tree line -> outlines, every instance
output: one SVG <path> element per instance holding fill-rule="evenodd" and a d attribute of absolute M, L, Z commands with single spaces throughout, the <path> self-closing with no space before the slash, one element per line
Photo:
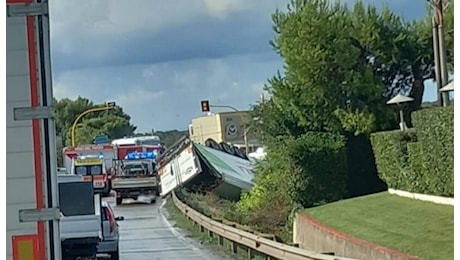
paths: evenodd
<path fill-rule="evenodd" d="M 89 144 L 93 143 L 93 138 L 98 135 L 106 135 L 111 140 L 126 137 L 145 135 L 158 135 L 166 146 L 170 146 L 188 131 L 171 130 L 169 131 L 154 131 L 147 133 L 136 133 L 137 126 L 131 123 L 131 117 L 127 113 L 123 111 L 123 108 L 117 105 L 114 109 L 100 112 L 95 112 L 87 114 L 78 122 L 75 134 L 75 141 L 76 145 Z M 83 112 L 93 108 L 103 107 L 106 104 L 96 104 L 87 98 L 80 96 L 74 100 L 67 98 L 59 99 L 54 99 L 54 115 L 56 130 L 56 135 L 62 137 L 62 143 L 57 146 L 71 146 L 71 127 L 77 117 Z M 58 164 L 62 166 L 62 150 L 57 150 Z"/>

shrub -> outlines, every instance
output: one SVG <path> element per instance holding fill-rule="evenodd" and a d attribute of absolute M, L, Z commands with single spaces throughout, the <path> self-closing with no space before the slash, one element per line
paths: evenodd
<path fill-rule="evenodd" d="M 413 128 L 406 132 L 396 131 L 384 132 L 376 133 L 371 135 L 371 140 L 376 160 L 377 169 L 381 178 L 392 188 L 418 193 L 433 195 L 454 197 L 454 174 L 453 170 L 454 160 L 454 141 L 453 121 L 454 110 L 452 106 L 450 107 L 440 107 L 424 109 L 413 113 L 413 121 L 416 131 Z"/>
<path fill-rule="evenodd" d="M 413 123 L 417 130 L 417 134 L 422 145 L 423 158 L 419 158 L 424 162 L 426 170 L 429 170 L 430 184 L 428 189 L 431 194 L 445 196 L 454 196 L 454 106 L 440 107 L 425 109 L 413 113 Z"/>
<path fill-rule="evenodd" d="M 328 133 L 309 132 L 297 138 L 293 137 L 281 137 L 276 140 L 271 141 L 267 148 L 267 159 L 259 164 L 256 169 L 256 184 L 250 192 L 243 194 L 242 198 L 238 204 L 241 211 L 261 210 L 267 206 L 270 207 L 274 202 L 279 200 L 289 208 L 298 204 L 304 207 L 309 207 L 341 199 L 344 195 L 347 175 L 345 140 L 344 136 Z"/>
<path fill-rule="evenodd" d="M 371 141 L 374 152 L 378 172 L 381 179 L 387 183 L 390 188 L 405 190 L 412 190 L 412 179 L 414 178 L 414 174 L 409 163 L 409 158 L 407 150 L 407 144 L 416 141 L 416 133 L 414 129 L 410 129 L 407 131 L 399 131 L 399 130 L 375 133 L 371 135 Z"/>
<path fill-rule="evenodd" d="M 416 142 L 407 144 L 407 149 L 409 161 L 409 165 L 413 172 L 413 176 L 412 184 L 405 190 L 412 192 L 426 194 L 432 193 L 430 187 L 430 182 L 429 169 L 426 168 L 426 163 L 423 152 L 422 143 L 420 142 Z"/>
<path fill-rule="evenodd" d="M 347 176 L 345 138 L 340 135 L 325 133 L 310 132 L 299 137 L 285 136 L 271 140 L 267 140 L 266 159 L 257 163 L 256 169 L 255 184 L 250 191 L 242 194 L 241 199 L 237 204 L 237 210 L 239 214 L 249 220 L 248 224 L 256 226 L 259 230 L 280 234 L 281 238 L 285 240 L 292 237 L 292 221 L 296 211 L 301 208 L 314 206 L 341 199 L 344 196 Z M 280 233 L 275 231 L 279 229 Z"/>
<path fill-rule="evenodd" d="M 345 140 L 345 136 L 329 133 L 310 132 L 295 139 L 288 139 L 282 151 L 288 155 L 298 170 L 291 173 L 290 196 L 294 202 L 306 207 L 314 206 L 338 200 L 343 198 L 345 192 L 347 176 L 347 170 Z"/>

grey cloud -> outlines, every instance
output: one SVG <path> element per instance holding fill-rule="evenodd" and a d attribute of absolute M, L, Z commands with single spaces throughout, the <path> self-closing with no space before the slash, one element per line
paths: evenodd
<path fill-rule="evenodd" d="M 270 50 L 269 42 L 273 37 L 270 18 L 268 14 L 263 20 L 254 20 L 249 12 L 244 12 L 234 15 L 231 22 L 210 17 L 205 17 L 191 21 L 185 25 L 150 34 L 146 32 L 126 34 L 122 37 L 113 37 L 105 39 L 78 39 L 79 46 L 73 53 L 61 52 L 55 49 L 52 55 L 56 57 L 54 63 L 57 70 L 77 69 L 87 67 L 114 66 L 133 64 L 146 64 L 202 58 L 217 58 L 232 55 L 260 52 Z"/>
<path fill-rule="evenodd" d="M 205 60 L 205 59 L 146 65 L 134 65 L 130 66 L 99 69 L 81 70 L 64 73 L 55 80 L 57 87 L 67 87 L 56 92 L 64 96 L 75 95 L 77 94 L 66 92 L 77 88 L 81 94 L 97 102 L 103 102 L 109 100 L 114 100 L 124 106 L 125 110 L 132 115 L 132 122 L 139 126 L 139 130 L 162 129 L 178 128 L 185 129 L 189 121 L 194 117 L 200 114 L 199 107 L 199 100 L 208 99 L 215 103 L 231 105 L 246 110 L 259 96 L 262 90 L 262 82 L 281 67 L 281 61 L 270 53 L 266 54 L 234 56 L 223 59 Z M 262 58 L 256 56 L 267 56 Z"/>
<path fill-rule="evenodd" d="M 102 102 L 113 99 L 121 104 L 128 113 L 132 115 L 132 122 L 139 126 L 139 131 L 147 131 L 152 128 L 165 130 L 174 128 L 185 129 L 191 118 L 200 115 L 199 104 L 200 99 L 208 99 L 215 103 L 231 105 L 245 110 L 258 99 L 263 84 L 282 67 L 282 61 L 271 49 L 268 43 L 273 37 L 270 14 L 278 7 L 284 9 L 288 0 L 235 1 L 239 6 L 229 6 L 230 0 L 215 0 L 206 8 L 202 2 L 185 0 L 171 1 L 136 1 L 138 7 L 132 7 L 130 2 L 115 6 L 118 1 L 102 1 L 97 4 L 107 6 L 107 10 L 100 13 L 96 11 L 93 1 L 80 1 L 73 5 L 60 3 L 76 9 L 68 20 L 62 13 L 53 20 L 56 25 L 52 41 L 52 58 L 55 93 L 58 98 L 67 97 L 75 98 L 78 94 L 89 98 L 96 102 Z M 404 14 L 410 19 L 424 16 L 424 1 L 417 4 L 411 1 L 389 0 L 385 1 L 371 1 L 382 7 L 386 2 L 395 12 Z M 94 23 L 91 28 L 84 28 L 80 23 L 85 21 Z"/>

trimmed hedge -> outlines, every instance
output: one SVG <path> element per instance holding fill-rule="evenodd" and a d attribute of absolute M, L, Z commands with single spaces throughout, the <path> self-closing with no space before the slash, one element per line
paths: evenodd
<path fill-rule="evenodd" d="M 423 152 L 423 146 L 421 142 L 417 142 L 413 143 L 407 143 L 407 150 L 409 157 L 409 165 L 413 171 L 413 175 L 409 178 L 412 180 L 412 184 L 408 187 L 407 191 L 419 193 L 424 194 L 430 194 L 432 189 L 430 183 L 430 178 L 428 169 L 426 168 L 424 155 Z"/>
<path fill-rule="evenodd" d="M 410 166 L 408 153 L 407 150 L 407 144 L 416 141 L 417 139 L 416 133 L 414 129 L 410 129 L 407 131 L 401 131 L 397 130 L 393 131 L 375 133 L 371 135 L 371 141 L 374 152 L 374 155 L 376 159 L 376 165 L 380 178 L 387 183 L 390 188 L 409 191 L 413 191 L 414 190 L 412 186 L 413 182 L 414 174 Z"/>
<path fill-rule="evenodd" d="M 431 179 L 429 187 L 432 194 L 444 196 L 454 196 L 454 106 L 447 107 L 440 107 L 425 109 L 416 112 L 412 114 L 413 123 L 417 130 L 417 134 L 422 145 L 423 157 L 423 167 L 430 172 Z"/>
<path fill-rule="evenodd" d="M 453 197 L 454 193 L 454 174 L 453 170 L 454 158 L 453 150 L 454 146 L 453 116 L 454 112 L 453 106 L 449 107 L 440 107 L 425 109 L 412 113 L 414 128 L 404 132 L 398 130 L 394 131 L 376 133 L 371 135 L 371 141 L 380 178 L 386 182 L 390 188 L 425 194 L 443 196 Z"/>

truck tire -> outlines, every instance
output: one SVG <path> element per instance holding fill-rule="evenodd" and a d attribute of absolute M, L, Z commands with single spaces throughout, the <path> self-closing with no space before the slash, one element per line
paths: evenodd
<path fill-rule="evenodd" d="M 118 250 L 114 252 L 111 252 L 110 255 L 110 259 L 113 260 L 119 260 L 120 256 L 119 258 L 119 250 Z"/>
<path fill-rule="evenodd" d="M 224 142 L 221 142 L 220 145 L 222 149 L 222 150 L 231 155 L 235 155 L 235 152 L 234 147 L 233 147 L 228 144 Z"/>
<path fill-rule="evenodd" d="M 123 198 L 119 197 L 117 197 L 116 200 L 116 205 L 121 205 L 122 203 Z"/>

